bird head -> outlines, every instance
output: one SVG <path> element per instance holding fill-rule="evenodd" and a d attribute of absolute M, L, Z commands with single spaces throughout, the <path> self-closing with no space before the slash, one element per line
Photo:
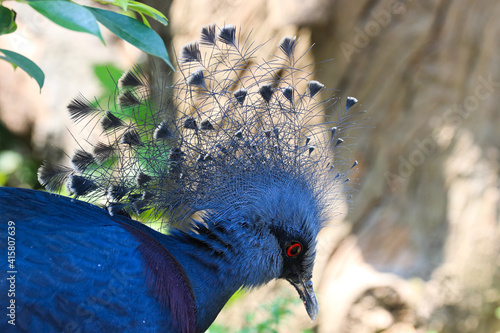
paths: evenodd
<path fill-rule="evenodd" d="M 294 179 L 284 183 L 285 177 L 282 173 L 278 179 L 263 181 L 262 174 L 257 178 L 250 176 L 237 185 L 241 189 L 233 198 L 232 203 L 225 200 L 211 204 L 211 208 L 199 216 L 194 230 L 187 233 L 190 238 L 204 245 L 197 248 L 195 256 L 198 261 L 209 263 L 217 262 L 217 281 L 231 281 L 236 284 L 235 289 L 240 287 L 251 288 L 265 284 L 274 279 L 285 279 L 295 287 L 304 303 L 310 317 L 314 320 L 317 314 L 318 306 L 311 281 L 316 249 L 316 237 L 325 219 L 321 200 L 307 184 L 298 182 Z M 212 251 L 220 251 L 213 259 L 209 258 Z"/>
<path fill-rule="evenodd" d="M 309 192 L 311 190 L 299 187 L 287 186 L 272 191 L 268 193 L 272 198 L 263 197 L 261 219 L 271 221 L 270 234 L 276 239 L 282 263 L 278 278 L 286 280 L 294 286 L 305 306 L 309 316 L 314 321 L 318 312 L 318 305 L 313 287 L 312 279 L 316 250 L 316 241 L 317 235 L 324 219 L 322 212 L 314 195 Z M 277 211 L 276 207 L 281 207 Z"/>

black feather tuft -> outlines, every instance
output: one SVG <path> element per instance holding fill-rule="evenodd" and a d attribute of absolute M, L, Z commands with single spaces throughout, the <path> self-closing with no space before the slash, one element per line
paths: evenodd
<path fill-rule="evenodd" d="M 210 25 L 202 26 L 200 40 L 200 44 L 207 46 L 215 46 L 216 44 L 216 27 L 215 23 Z"/>
<path fill-rule="evenodd" d="M 239 130 L 235 133 L 235 135 L 238 139 L 242 139 L 243 137 L 243 130 L 241 129 Z"/>
<path fill-rule="evenodd" d="M 201 54 L 198 42 L 194 41 L 186 44 L 181 48 L 180 55 L 180 61 L 181 63 L 192 62 L 200 62 L 201 64 Z"/>
<path fill-rule="evenodd" d="M 137 98 L 131 90 L 127 90 L 118 96 L 118 101 L 120 105 L 120 106 L 125 107 L 137 106 L 141 104 L 140 100 Z"/>
<path fill-rule="evenodd" d="M 119 86 L 122 87 L 137 87 L 145 84 L 143 84 L 143 83 L 134 71 L 130 70 L 130 71 L 125 72 L 119 80 Z"/>
<path fill-rule="evenodd" d="M 153 136 L 154 139 L 156 140 L 167 139 L 171 139 L 175 138 L 174 134 L 170 131 L 169 126 L 164 122 L 162 122 L 155 130 Z"/>
<path fill-rule="evenodd" d="M 146 200 L 145 201 L 152 199 L 154 196 L 153 194 L 147 191 L 145 191 L 142 196 L 142 200 Z"/>
<path fill-rule="evenodd" d="M 200 129 L 203 130 L 214 130 L 214 128 L 211 122 L 207 119 L 203 120 L 200 124 Z"/>
<path fill-rule="evenodd" d="M 344 142 L 345 141 L 341 138 L 338 138 L 336 143 L 334 147 L 335 148 Z"/>
<path fill-rule="evenodd" d="M 188 117 L 184 120 L 183 125 L 183 127 L 187 129 L 191 129 L 196 130 L 198 129 L 196 120 L 192 117 Z"/>
<path fill-rule="evenodd" d="M 181 161 L 184 154 L 180 148 L 178 147 L 172 147 L 170 150 L 169 157 L 169 161 L 174 162 L 179 162 Z"/>
<path fill-rule="evenodd" d="M 242 88 L 237 90 L 233 93 L 237 101 L 240 105 L 243 105 L 244 102 L 247 94 L 247 90 Z"/>
<path fill-rule="evenodd" d="M 100 112 L 102 111 L 94 107 L 91 102 L 84 97 L 80 95 L 71 101 L 67 108 L 69 112 L 71 120 L 76 123 L 93 113 Z"/>
<path fill-rule="evenodd" d="M 110 185 L 107 190 L 107 194 L 108 198 L 109 199 L 116 202 L 120 200 L 126 195 L 127 191 L 126 187 L 125 187 L 121 185 Z"/>
<path fill-rule="evenodd" d="M 141 187 L 145 185 L 150 181 L 152 180 L 152 177 L 142 172 L 139 172 L 136 177 L 136 182 L 139 187 Z"/>
<path fill-rule="evenodd" d="M 235 46 L 236 26 L 234 25 L 226 25 L 222 27 L 221 27 L 218 32 L 218 37 L 220 41 L 226 44 Z"/>
<path fill-rule="evenodd" d="M 268 103 L 269 103 L 273 94 L 273 89 L 271 85 L 272 84 L 264 84 L 259 87 L 259 92 L 263 99 Z"/>
<path fill-rule="evenodd" d="M 71 159 L 71 161 L 73 165 L 75 170 L 79 172 L 84 172 L 87 168 L 91 164 L 95 163 L 94 156 L 91 154 L 85 151 L 78 149 L 77 149 Z"/>
<path fill-rule="evenodd" d="M 114 130 L 122 127 L 125 126 L 124 122 L 109 111 L 106 111 L 104 115 L 102 116 L 101 120 L 101 124 L 103 128 L 105 131 Z"/>
<path fill-rule="evenodd" d="M 142 200 L 138 200 L 133 202 L 132 201 L 131 207 L 134 213 L 138 215 L 142 214 L 143 212 L 147 210 L 147 202 L 146 202 Z"/>
<path fill-rule="evenodd" d="M 294 92 L 293 87 L 289 86 L 289 87 L 284 88 L 282 92 L 286 99 L 287 98 L 292 104 L 293 102 L 293 98 Z"/>
<path fill-rule="evenodd" d="M 359 101 L 356 98 L 352 97 L 347 97 L 346 103 L 346 107 L 345 109 L 346 111 L 350 109 L 353 105 L 357 103 Z"/>
<path fill-rule="evenodd" d="M 198 69 L 190 75 L 188 76 L 187 80 L 187 84 L 190 85 L 198 86 L 206 88 L 205 84 L 203 71 L 202 69 Z"/>
<path fill-rule="evenodd" d="M 43 186 L 48 190 L 53 192 L 57 191 L 62 188 L 64 183 L 68 177 L 73 171 L 73 169 L 59 164 L 46 161 L 38 170 L 37 174 L 39 183 Z"/>
<path fill-rule="evenodd" d="M 281 40 L 278 45 L 278 46 L 283 53 L 290 59 L 293 57 L 294 52 L 297 42 L 296 40 L 296 36 L 290 37 L 292 36 L 286 36 L 281 39 Z"/>
<path fill-rule="evenodd" d="M 126 205 L 121 203 L 110 203 L 106 208 L 110 216 L 117 216 L 119 215 L 124 216 L 128 218 L 130 218 L 130 214 L 129 214 L 125 211 Z"/>
<path fill-rule="evenodd" d="M 138 133 L 135 129 L 129 129 L 123 133 L 121 137 L 120 143 L 122 144 L 126 144 L 130 146 L 138 146 L 142 144 L 141 139 Z"/>
<path fill-rule="evenodd" d="M 107 161 L 114 156 L 115 152 L 115 147 L 111 145 L 106 145 L 105 143 L 99 142 L 94 146 L 94 157 L 96 161 L 100 164 L 101 164 Z"/>
<path fill-rule="evenodd" d="M 82 176 L 72 174 L 68 176 L 67 184 L 67 188 L 70 193 L 76 196 L 83 196 L 96 189 L 96 185 L 93 181 Z"/>
<path fill-rule="evenodd" d="M 317 147 L 313 146 L 309 146 L 308 151 L 308 152 L 309 158 L 311 154 L 315 149 Z"/>
<path fill-rule="evenodd" d="M 309 80 L 308 86 L 309 90 L 310 98 L 313 98 L 320 90 L 324 88 L 324 84 L 314 80 L 310 81 Z"/>

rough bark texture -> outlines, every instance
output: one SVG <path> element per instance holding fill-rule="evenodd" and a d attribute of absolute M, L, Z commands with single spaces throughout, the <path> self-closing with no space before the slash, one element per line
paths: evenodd
<path fill-rule="evenodd" d="M 359 133 L 359 142 L 355 152 L 362 166 L 360 189 L 347 220 L 352 228 L 331 256 L 321 286 L 331 293 L 352 286 L 350 278 L 344 285 L 329 273 L 337 272 L 338 279 L 359 274 L 355 259 L 346 267 L 339 269 L 346 256 L 353 256 L 363 265 L 368 263 L 377 282 L 351 294 L 353 301 L 346 320 L 337 328 L 330 314 L 338 304 L 335 300 L 320 322 L 320 332 L 370 332 L 389 329 L 405 323 L 422 330 L 433 329 L 442 332 L 493 332 L 499 329 L 500 320 L 493 315 L 499 305 L 500 269 L 498 257 L 500 248 L 498 127 L 500 119 L 496 106 L 500 101 L 500 64 L 498 60 L 500 25 L 496 17 L 500 12 L 499 3 L 488 1 L 435 1 L 423 2 L 367 1 L 350 7 L 347 2 L 337 1 L 332 9 L 331 24 L 313 28 L 312 40 L 316 42 L 315 57 L 328 54 L 336 59 L 335 64 L 318 73 L 319 79 L 359 98 L 370 112 L 369 128 Z M 370 322 L 369 317 L 377 313 L 388 318 L 385 323 Z M 385 273 L 391 273 L 398 277 L 399 283 L 379 278 Z M 407 302 L 403 299 L 401 288 L 414 289 Z M 394 291 L 399 296 L 395 310 L 387 301 L 387 297 L 394 301 Z M 361 309 L 369 311 L 362 316 L 352 313 Z"/>
<path fill-rule="evenodd" d="M 450 0 L 426 1 L 366 0 L 362 1 L 332 0 L 247 1 L 199 0 L 194 1 L 174 0 L 169 15 L 175 49 L 179 50 L 182 44 L 196 38 L 202 25 L 214 22 L 220 25 L 227 23 L 241 25 L 243 37 L 252 30 L 252 39 L 261 42 L 275 36 L 265 47 L 273 53 L 277 42 L 283 35 L 299 35 L 301 48 L 315 42 L 307 60 L 316 61 L 316 78 L 331 88 L 341 89 L 343 95 L 355 96 L 368 111 L 361 123 L 363 128 L 354 132 L 359 143 L 350 150 L 360 164 L 357 191 L 344 220 L 324 230 L 321 236 L 315 283 L 320 299 L 320 316 L 313 325 L 309 325 L 305 311 L 298 305 L 297 314 L 282 331 L 297 331 L 301 327 L 313 327 L 319 332 L 422 332 L 433 330 L 443 332 L 494 332 L 500 330 L 500 318 L 495 317 L 495 310 L 500 307 L 500 233 L 499 145 L 500 114 L 497 110 L 500 100 L 500 4 L 495 1 Z M 261 290 L 221 314 L 219 322 L 223 323 L 239 316 L 241 309 L 253 312 L 272 290 L 292 289 L 272 284 L 269 289 Z M 9 125 L 5 104 L 6 95 L 1 93 L 2 120 Z M 17 96 L 25 96 L 20 87 L 14 91 Z"/>

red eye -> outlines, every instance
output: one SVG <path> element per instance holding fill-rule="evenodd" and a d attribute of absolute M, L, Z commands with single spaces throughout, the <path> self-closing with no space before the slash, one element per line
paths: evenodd
<path fill-rule="evenodd" d="M 286 252 L 289 257 L 294 257 L 300 254 L 302 250 L 302 246 L 301 244 L 297 242 L 294 242 L 288 247 Z"/>

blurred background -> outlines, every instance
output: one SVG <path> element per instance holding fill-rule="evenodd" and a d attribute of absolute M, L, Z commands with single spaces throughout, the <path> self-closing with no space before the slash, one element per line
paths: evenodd
<path fill-rule="evenodd" d="M 331 89 L 339 89 L 343 96 L 355 96 L 366 110 L 361 129 L 354 132 L 358 144 L 350 147 L 350 153 L 360 164 L 353 200 L 320 235 L 315 280 L 320 306 L 319 318 L 311 324 L 295 290 L 286 283 L 274 283 L 254 291 L 238 293 L 219 316 L 209 332 L 392 332 L 500 332 L 500 184 L 499 180 L 500 114 L 500 3 L 493 0 L 436 0 L 432 1 L 362 0 L 358 1 L 336 0 L 173 0 L 145 1 L 166 14 L 170 22 L 168 27 L 154 26 L 168 45 L 171 59 L 183 44 L 197 38 L 201 26 L 211 23 L 239 25 L 242 37 L 249 35 L 258 44 L 267 42 L 258 55 L 263 59 L 277 52 L 276 44 L 284 35 L 298 35 L 302 52 L 314 44 L 303 60 L 303 64 L 314 63 L 315 78 Z M 45 72 L 46 82 L 41 92 L 33 79 L 5 62 L 0 62 L 0 186 L 41 188 L 36 179 L 36 170 L 43 159 L 64 159 L 63 151 L 73 151 L 82 133 L 69 122 L 65 106 L 79 93 L 100 100 L 115 91 L 113 78 L 138 63 L 148 66 L 153 61 L 138 50 L 102 29 L 106 47 L 96 37 L 63 29 L 22 4 L 14 3 L 10 6 L 18 12 L 16 33 L 0 37 L 0 47 L 19 52 L 36 62 Z M 156 76 L 168 75 L 169 70 L 156 63 Z"/>

